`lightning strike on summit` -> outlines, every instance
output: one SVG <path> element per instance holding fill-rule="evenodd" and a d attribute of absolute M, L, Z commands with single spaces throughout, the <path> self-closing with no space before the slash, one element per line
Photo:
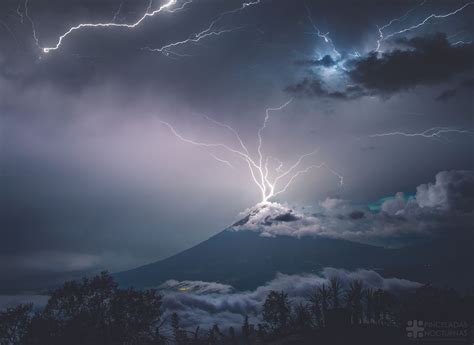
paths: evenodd
<path fill-rule="evenodd" d="M 344 182 L 344 177 L 339 173 L 329 167 L 326 163 L 313 164 L 301 169 L 302 161 L 307 157 L 312 156 L 318 153 L 319 149 L 313 151 L 299 156 L 297 160 L 292 165 L 285 169 L 283 168 L 284 164 L 279 159 L 263 154 L 263 140 L 262 133 L 267 126 L 271 112 L 279 111 L 287 107 L 291 102 L 291 100 L 278 107 L 266 109 L 265 116 L 262 125 L 257 132 L 257 159 L 254 158 L 238 133 L 235 129 L 228 125 L 207 117 L 209 121 L 231 132 L 239 145 L 238 149 L 223 143 L 208 143 L 189 139 L 180 134 L 170 123 L 160 120 L 161 123 L 168 127 L 173 135 L 183 142 L 208 149 L 221 149 L 243 160 L 247 166 L 253 182 L 258 188 L 261 195 L 261 199 L 260 203 L 267 203 L 273 198 L 283 193 L 289 188 L 296 178 L 312 169 L 319 168 L 324 168 L 338 178 L 341 187 Z M 218 161 L 233 167 L 229 162 L 218 157 L 211 151 L 211 156 Z M 269 160 L 274 160 L 278 165 L 275 169 L 269 169 Z"/>

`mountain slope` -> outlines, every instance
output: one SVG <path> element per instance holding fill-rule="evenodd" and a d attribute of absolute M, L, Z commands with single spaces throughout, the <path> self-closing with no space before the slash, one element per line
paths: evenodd
<path fill-rule="evenodd" d="M 262 237 L 257 233 L 252 231 L 232 231 L 226 230 L 207 240 L 198 245 L 169 258 L 131 270 L 119 273 L 115 275 L 120 284 L 138 287 L 147 287 L 156 286 L 170 279 L 214 281 L 229 284 L 238 289 L 252 289 L 272 279 L 277 272 L 290 274 L 301 273 L 318 272 L 321 268 L 329 266 L 353 270 L 359 268 L 375 268 L 380 267 L 380 260 L 387 257 L 386 249 L 343 240 L 325 238 L 321 237 L 300 239 L 288 236 L 279 236 L 274 238 Z"/>
<path fill-rule="evenodd" d="M 134 286 L 138 288 L 156 287 L 168 280 L 198 280 L 228 284 L 240 290 L 253 289 L 273 279 L 278 272 L 287 274 L 316 273 L 327 267 L 351 270 L 362 269 L 377 270 L 382 276 L 401 278 L 420 282 L 461 288 L 474 287 L 474 276 L 469 274 L 474 257 L 474 236 L 457 234 L 453 237 L 444 237 L 398 249 L 390 249 L 339 239 L 324 237 L 320 235 L 309 235 L 305 233 L 306 220 L 305 216 L 279 204 L 257 206 L 249 211 L 246 217 L 220 233 L 193 247 L 166 259 L 127 271 L 115 274 L 117 281 L 124 286 Z"/>
<path fill-rule="evenodd" d="M 338 239 L 319 237 L 305 237 L 301 239 L 289 236 L 263 237 L 252 231 L 234 231 L 226 230 L 191 248 L 169 258 L 134 269 L 115 274 L 117 281 L 124 286 L 147 287 L 155 287 L 170 279 L 181 280 L 197 280 L 217 282 L 229 284 L 240 290 L 253 289 L 274 278 L 277 272 L 289 274 L 306 273 L 316 273 L 325 267 L 343 268 L 349 270 L 354 270 L 360 268 L 376 270 L 385 277 L 397 277 L 419 282 L 465 289 L 474 286 L 474 277 L 469 273 L 474 260 L 473 241 L 471 237 L 460 240 L 441 238 L 425 243 L 398 249 L 389 249 Z"/>

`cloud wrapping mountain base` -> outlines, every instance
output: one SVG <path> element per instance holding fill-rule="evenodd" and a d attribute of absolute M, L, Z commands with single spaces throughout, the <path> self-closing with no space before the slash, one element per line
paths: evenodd
<path fill-rule="evenodd" d="M 310 274 L 289 275 L 278 273 L 274 279 L 252 291 L 236 292 L 232 286 L 213 282 L 191 281 L 181 281 L 171 280 L 166 282 L 158 288 L 164 292 L 163 304 L 165 311 L 164 317 L 170 317 L 171 312 L 178 312 L 183 327 L 191 329 L 199 325 L 202 328 L 211 327 L 216 323 L 222 326 L 240 329 L 245 315 L 249 315 L 249 320 L 253 323 L 263 322 L 259 318 L 264 301 L 270 291 L 282 291 L 288 293 L 290 301 L 294 304 L 307 301 L 308 296 L 318 287 L 324 284 L 328 285 L 331 278 L 338 278 L 344 288 L 356 280 L 361 280 L 366 288 L 387 290 L 395 294 L 418 288 L 421 284 L 407 280 L 395 278 L 384 278 L 378 273 L 372 270 L 363 270 L 349 271 L 327 267 L 323 269 L 320 275 Z"/>
<path fill-rule="evenodd" d="M 231 229 L 235 231 L 244 230 L 250 230 L 258 232 L 265 237 L 272 237 L 284 235 L 300 238 L 306 236 L 323 236 L 380 245 L 405 245 L 417 240 L 429 238 L 438 235 L 449 235 L 463 233 L 472 233 L 472 225 L 474 221 L 474 171 L 442 171 L 437 174 L 434 182 L 418 185 L 415 196 L 407 196 L 402 192 L 396 193 L 393 197 L 385 198 L 376 211 L 371 211 L 368 206 L 354 205 L 345 200 L 329 198 L 320 203 L 312 214 L 295 211 L 288 206 L 275 203 L 270 203 L 263 205 L 258 205 L 254 208 L 246 211 L 247 216 L 241 221 L 235 224 Z"/>

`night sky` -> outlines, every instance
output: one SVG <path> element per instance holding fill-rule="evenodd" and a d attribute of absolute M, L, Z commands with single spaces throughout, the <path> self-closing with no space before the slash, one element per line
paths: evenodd
<path fill-rule="evenodd" d="M 327 210 L 344 201 L 356 221 L 356 210 L 371 207 L 383 198 L 402 203 L 393 213 L 408 207 L 410 196 L 416 197 L 416 214 L 406 222 L 422 222 L 429 217 L 418 209 L 435 206 L 447 212 L 435 218 L 443 225 L 457 223 L 460 230 L 472 221 L 474 150 L 474 119 L 473 115 L 474 3 L 459 1 L 336 1 L 264 0 L 245 3 L 232 0 L 197 0 L 174 3 L 132 27 L 84 27 L 67 34 L 57 49 L 44 53 L 44 48 L 55 47 L 61 35 L 81 23 L 136 23 L 143 15 L 159 9 L 166 2 L 142 0 L 39 0 L 21 1 L 4 0 L 0 6 L 0 276 L 6 277 L 5 292 L 38 279 L 54 279 L 78 272 L 104 270 L 119 271 L 167 257 L 204 240 L 239 219 L 239 213 L 262 199 L 244 161 L 220 148 L 204 148 L 181 141 L 161 120 L 171 124 L 181 136 L 195 141 L 239 146 L 231 131 L 208 120 L 207 116 L 238 131 L 253 155 L 257 158 L 257 134 L 268 108 L 277 108 L 291 100 L 281 111 L 274 111 L 262 134 L 265 153 L 291 166 L 300 155 L 319 149 L 317 154 L 305 158 L 303 166 L 326 164 L 301 175 L 286 191 L 272 200 L 294 207 L 321 207 Z M 332 171 L 343 176 L 343 186 Z M 384 221 L 373 215 L 375 225 Z M 370 230 L 379 238 L 376 225 Z"/>

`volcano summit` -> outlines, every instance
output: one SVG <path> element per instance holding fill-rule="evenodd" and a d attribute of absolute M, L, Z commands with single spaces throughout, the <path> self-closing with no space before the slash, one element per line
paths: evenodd
<path fill-rule="evenodd" d="M 246 290 L 253 289 L 274 278 L 277 273 L 291 274 L 310 273 L 319 273 L 326 267 L 349 270 L 364 269 L 375 270 L 385 277 L 396 277 L 420 282 L 443 285 L 448 283 L 458 287 L 466 287 L 474 282 L 472 278 L 463 274 L 474 257 L 470 249 L 469 241 L 462 242 L 446 237 L 436 238 L 413 245 L 400 248 L 389 248 L 351 241 L 341 238 L 327 236 L 327 230 L 322 219 L 330 216 L 318 214 L 306 215 L 290 208 L 276 203 L 268 203 L 259 205 L 245 212 L 245 216 L 228 228 L 205 241 L 193 247 L 166 259 L 114 275 L 122 285 L 140 287 L 156 287 L 171 279 L 181 281 L 205 281 L 231 285 L 238 290 Z M 441 246 L 445 254 L 443 263 L 438 260 Z M 343 214 L 335 216 L 343 219 Z"/>

